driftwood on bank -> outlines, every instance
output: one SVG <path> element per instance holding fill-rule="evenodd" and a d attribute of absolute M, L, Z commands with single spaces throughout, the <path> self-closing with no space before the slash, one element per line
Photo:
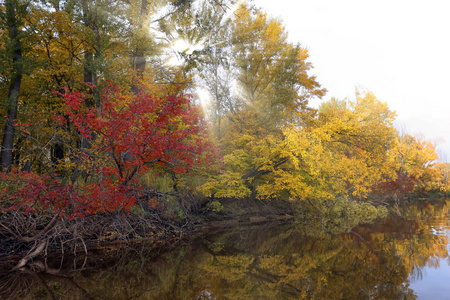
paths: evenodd
<path fill-rule="evenodd" d="M 149 237 L 169 235 L 173 232 L 179 232 L 190 226 L 192 221 L 190 217 L 192 213 L 197 213 L 200 208 L 196 200 L 174 193 L 154 193 L 149 193 L 148 198 L 159 198 L 160 206 L 152 207 L 148 205 L 148 199 L 142 199 L 133 212 L 117 212 L 91 215 L 76 219 L 68 219 L 57 214 L 51 215 L 42 215 L 34 213 L 28 213 L 17 211 L 4 212 L 0 217 L 0 258 L 13 255 L 18 258 L 13 270 L 22 269 L 39 257 L 43 257 L 50 251 L 64 253 L 70 252 L 75 253 L 80 250 L 86 253 L 89 248 L 95 248 L 99 243 L 116 240 L 125 241 Z M 180 218 L 169 213 L 170 207 L 168 197 L 171 197 L 172 205 L 176 205 L 183 213 L 184 218 Z"/>

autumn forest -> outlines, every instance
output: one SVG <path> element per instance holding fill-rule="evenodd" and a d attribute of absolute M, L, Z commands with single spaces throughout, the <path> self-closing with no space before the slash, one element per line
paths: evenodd
<path fill-rule="evenodd" d="M 315 76 L 306 45 L 291 42 L 282 22 L 249 2 L 229 0 L 94 0 L 2 0 L 0 8 L 0 135 L 1 143 L 0 178 L 0 256 L 28 252 L 14 268 L 20 268 L 45 249 L 72 249 L 78 245 L 86 250 L 93 241 L 134 239 L 175 233 L 187 226 L 240 214 L 287 214 L 308 217 L 310 212 L 330 217 L 345 214 L 349 227 L 384 214 L 387 208 L 407 200 L 414 195 L 445 194 L 450 191 L 449 166 L 439 160 L 434 141 L 394 127 L 396 113 L 387 106 L 388 99 L 378 100 L 375 92 L 358 89 L 353 99 L 334 99 Z M 317 109 L 308 103 L 313 99 L 323 99 Z"/>

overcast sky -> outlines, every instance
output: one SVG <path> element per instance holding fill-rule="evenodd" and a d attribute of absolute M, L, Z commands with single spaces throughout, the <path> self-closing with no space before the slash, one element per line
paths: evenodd
<path fill-rule="evenodd" d="M 411 0 L 380 0 L 374 1 L 360 0 L 254 0 L 255 4 L 267 11 L 269 15 L 283 20 L 291 41 L 298 42 L 309 50 L 310 60 L 314 67 L 312 73 L 317 75 L 318 81 L 329 91 L 324 100 L 334 97 L 354 99 L 355 87 L 360 86 L 372 91 L 378 99 L 387 102 L 390 108 L 397 112 L 397 126 L 403 126 L 408 133 L 422 133 L 429 140 L 445 139 L 446 142 L 440 142 L 438 149 L 444 160 L 450 160 L 450 72 L 450 0 L 440 0 L 419 1 Z"/>

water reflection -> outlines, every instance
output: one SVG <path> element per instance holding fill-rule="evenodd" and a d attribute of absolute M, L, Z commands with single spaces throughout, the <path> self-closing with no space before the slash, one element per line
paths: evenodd
<path fill-rule="evenodd" d="M 237 227 L 229 228 L 223 232 L 209 233 L 172 247 L 162 246 L 149 250 L 147 245 L 124 249 L 113 248 L 93 253 L 86 260 L 82 257 L 40 262 L 33 267 L 37 270 L 11 274 L 0 279 L 1 298 L 50 299 L 311 299 L 417 299 L 423 291 L 430 292 L 427 287 L 433 287 L 435 296 L 442 292 L 449 296 L 450 291 L 441 286 L 434 288 L 436 280 L 429 282 L 425 273 L 429 273 L 445 264 L 444 273 L 439 275 L 442 280 L 450 280 L 448 264 L 449 226 L 448 210 L 450 201 L 440 201 L 435 203 L 423 202 L 399 210 L 400 215 L 395 214 L 369 225 L 362 225 L 346 233 L 332 234 L 308 230 L 308 226 L 300 228 L 287 224 L 268 224 L 243 228 Z"/>

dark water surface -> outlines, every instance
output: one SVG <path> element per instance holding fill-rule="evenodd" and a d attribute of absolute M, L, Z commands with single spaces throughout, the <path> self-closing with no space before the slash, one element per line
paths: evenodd
<path fill-rule="evenodd" d="M 159 246 L 149 251 L 148 244 L 120 249 L 111 248 L 91 253 L 89 257 L 61 258 L 38 262 L 35 268 L 47 269 L 47 271 L 13 273 L 0 277 L 0 299 L 262 299 L 450 299 L 449 234 L 450 227 L 449 216 L 450 200 L 434 202 L 423 202 L 399 209 L 398 213 L 369 225 L 362 225 L 346 233 L 334 234 L 319 231 L 317 224 L 298 226 L 276 223 L 244 227 L 237 226 L 214 232 L 210 232 L 188 241 L 180 241 L 173 245 Z"/>

